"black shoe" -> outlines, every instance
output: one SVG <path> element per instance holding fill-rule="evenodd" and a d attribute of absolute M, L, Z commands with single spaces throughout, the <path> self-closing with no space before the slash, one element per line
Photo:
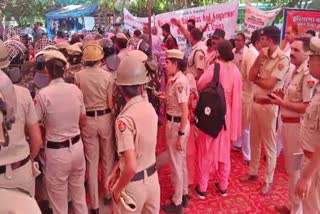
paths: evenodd
<path fill-rule="evenodd" d="M 112 198 L 104 197 L 103 200 L 104 205 L 111 205 L 112 203 Z"/>
<path fill-rule="evenodd" d="M 99 209 L 91 209 L 90 212 L 90 214 L 99 214 Z"/>
<path fill-rule="evenodd" d="M 171 205 L 166 205 L 162 206 L 162 209 L 165 213 L 170 214 L 182 214 L 183 212 L 183 208 L 182 204 L 178 205 L 176 205 L 173 203 L 169 204 Z"/>
<path fill-rule="evenodd" d="M 217 191 L 221 196 L 226 197 L 227 195 L 227 190 L 221 190 L 219 184 L 220 183 L 215 183 L 215 185 L 214 186 Z"/>
<path fill-rule="evenodd" d="M 185 195 L 183 195 L 182 200 L 182 204 L 184 208 L 187 208 L 189 203 L 189 195 L 187 194 Z"/>
<path fill-rule="evenodd" d="M 242 151 L 242 147 L 234 146 L 232 146 L 232 150 L 237 152 L 241 152 Z"/>
<path fill-rule="evenodd" d="M 199 198 L 203 200 L 206 199 L 206 192 L 202 192 L 199 190 L 199 186 L 197 185 L 195 189 L 195 191 L 197 194 Z"/>

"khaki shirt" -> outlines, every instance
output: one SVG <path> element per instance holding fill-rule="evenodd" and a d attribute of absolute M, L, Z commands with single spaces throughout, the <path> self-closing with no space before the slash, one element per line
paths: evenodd
<path fill-rule="evenodd" d="M 314 87 L 316 83 L 316 79 L 313 78 L 309 72 L 308 63 L 308 61 L 306 61 L 301 65 L 294 71 L 293 71 L 291 79 L 289 83 L 289 84 L 285 90 L 284 100 L 290 101 L 293 102 L 310 102 L 314 91 Z M 281 108 L 281 113 L 283 116 L 290 117 L 297 117 L 302 116 L 301 114 L 287 109 L 285 108 Z"/>
<path fill-rule="evenodd" d="M 123 152 L 130 150 L 134 150 L 136 155 L 137 165 L 137 172 L 145 169 L 154 164 L 156 160 L 155 157 L 157 139 L 158 123 L 158 117 L 152 105 L 148 101 L 147 97 L 139 95 L 130 99 L 125 106 L 119 115 L 116 120 L 116 133 L 117 151 L 119 156 L 121 157 Z M 120 158 L 120 168 L 122 172 L 124 165 L 123 158 Z"/>
<path fill-rule="evenodd" d="M 316 87 L 316 92 L 306 110 L 306 112 L 303 117 L 300 130 L 300 141 L 303 149 L 312 152 L 314 152 L 317 146 L 319 146 L 320 142 L 320 84 L 318 83 Z"/>
<path fill-rule="evenodd" d="M 65 83 L 62 78 L 57 78 L 59 79 L 52 80 L 48 86 L 42 89 L 38 93 L 35 98 L 35 105 L 38 119 L 42 121 L 45 127 L 46 131 L 46 140 L 49 141 L 59 142 L 64 141 L 70 138 L 80 134 L 79 122 L 81 114 L 85 114 L 85 108 L 83 100 L 83 96 L 81 92 L 78 87 L 73 84 Z"/>
<path fill-rule="evenodd" d="M 199 77 L 198 69 L 200 69 L 205 70 L 206 64 L 206 46 L 203 41 L 199 41 L 197 44 L 192 47 L 192 51 L 189 57 L 188 58 L 187 68 L 186 73 L 190 73 L 194 75 L 196 79 L 198 77 Z"/>
<path fill-rule="evenodd" d="M 30 148 L 28 142 L 26 141 L 25 128 L 29 128 L 33 125 L 37 123 L 38 121 L 34 105 L 34 103 L 28 90 L 20 86 L 15 85 L 14 87 L 17 98 L 17 108 L 15 118 L 15 122 L 12 126 L 12 130 L 9 130 L 9 135 L 10 141 L 8 147 L 1 147 L 0 152 L 0 165 L 5 165 L 19 161 L 27 157 L 30 153 Z"/>
<path fill-rule="evenodd" d="M 108 96 L 112 96 L 113 84 L 113 80 L 111 74 L 98 66 L 91 67 L 87 67 L 75 74 L 75 81 L 76 85 L 78 85 L 82 92 L 84 97 L 84 103 L 87 111 L 103 110 L 109 108 L 107 100 L 108 100 Z"/>
<path fill-rule="evenodd" d="M 167 113 L 173 116 L 180 116 L 182 115 L 182 111 L 180 105 L 182 103 L 188 103 L 190 94 L 190 84 L 188 78 L 180 71 L 175 74 L 175 76 L 170 79 L 169 79 L 167 87 L 166 95 L 167 103 L 166 101 L 167 109 Z"/>
<path fill-rule="evenodd" d="M 278 79 L 278 81 L 274 87 L 272 89 L 268 90 L 264 89 L 257 85 L 255 85 L 254 90 L 254 96 L 261 97 L 265 97 L 272 92 L 277 89 L 283 88 L 284 82 L 285 77 L 289 69 L 290 64 L 289 59 L 282 50 L 278 47 L 270 57 L 268 53 L 268 48 L 264 48 L 263 50 L 265 54 L 266 58 L 265 59 L 262 63 L 259 69 L 259 78 L 264 79 L 269 79 L 270 77 L 274 77 Z"/>

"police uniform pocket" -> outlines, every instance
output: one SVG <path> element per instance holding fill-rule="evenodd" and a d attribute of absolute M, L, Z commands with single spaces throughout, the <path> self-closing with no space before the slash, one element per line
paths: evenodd
<path fill-rule="evenodd" d="M 306 125 L 310 131 L 318 131 L 320 126 L 320 114 L 319 116 L 320 110 L 319 112 L 320 108 L 319 106 L 313 106 L 309 107 L 311 108 L 307 114 L 305 118 L 306 118 Z"/>
<path fill-rule="evenodd" d="M 292 102 L 296 102 L 301 101 L 302 95 L 302 88 L 300 86 L 296 85 L 289 85 L 287 91 L 288 89 L 288 96 L 289 100 L 294 101 Z"/>

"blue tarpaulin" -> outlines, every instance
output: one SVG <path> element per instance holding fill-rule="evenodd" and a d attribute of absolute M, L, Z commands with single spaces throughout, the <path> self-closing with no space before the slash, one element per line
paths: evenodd
<path fill-rule="evenodd" d="M 68 17 L 75 18 L 80 17 L 89 16 L 95 13 L 98 9 L 98 5 L 97 3 L 93 3 L 93 4 L 71 5 L 69 5 L 62 8 L 58 10 L 54 11 L 52 11 L 46 14 L 46 21 L 48 30 L 50 28 L 50 24 L 52 20 L 65 19 L 70 18 Z"/>

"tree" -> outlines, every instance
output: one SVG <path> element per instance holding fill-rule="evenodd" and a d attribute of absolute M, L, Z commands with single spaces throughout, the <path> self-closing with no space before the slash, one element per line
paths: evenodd
<path fill-rule="evenodd" d="M 10 19 L 12 17 L 17 21 L 19 25 L 23 25 L 28 23 L 29 22 L 33 22 L 36 20 L 42 20 L 47 12 L 54 9 L 60 5 L 56 4 L 54 0 L 5 0 L 5 6 L 3 10 L 3 15 L 8 18 Z"/>

